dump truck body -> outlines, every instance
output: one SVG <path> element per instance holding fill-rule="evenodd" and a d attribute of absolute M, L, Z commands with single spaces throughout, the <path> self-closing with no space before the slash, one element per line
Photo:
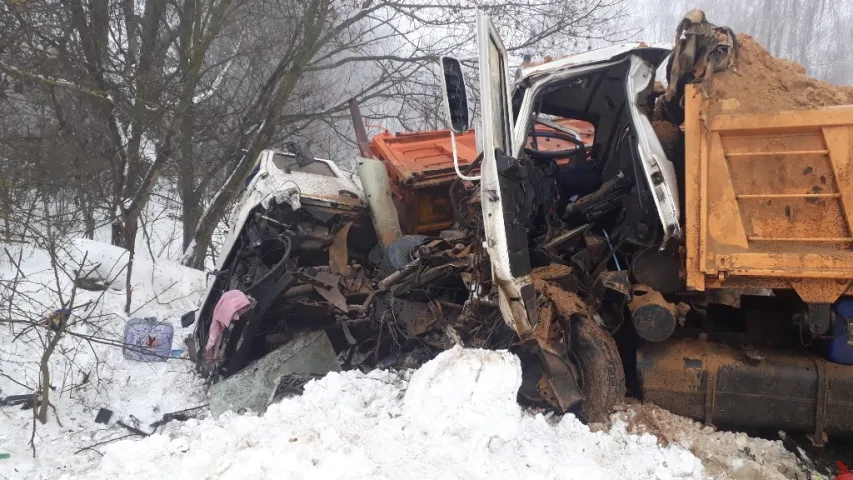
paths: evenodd
<path fill-rule="evenodd" d="M 686 275 L 688 288 L 699 290 L 726 288 L 794 289 L 806 303 L 832 304 L 842 294 L 849 293 L 853 275 L 852 231 L 853 207 L 853 106 L 759 115 L 710 115 L 707 102 L 695 86 L 689 86 L 685 98 Z"/>

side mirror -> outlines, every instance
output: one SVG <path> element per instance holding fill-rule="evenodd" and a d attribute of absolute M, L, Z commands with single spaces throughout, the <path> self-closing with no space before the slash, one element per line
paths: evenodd
<path fill-rule="evenodd" d="M 181 316 L 181 323 L 182 327 L 187 328 L 195 322 L 196 318 L 196 310 L 192 310 L 194 311 L 187 312 Z"/>
<path fill-rule="evenodd" d="M 445 99 L 445 105 L 448 122 L 452 131 L 459 133 L 467 132 L 470 128 L 469 109 L 468 109 L 466 88 L 462 72 L 461 63 L 456 58 L 444 56 L 440 58 L 442 73 L 442 88 Z"/>

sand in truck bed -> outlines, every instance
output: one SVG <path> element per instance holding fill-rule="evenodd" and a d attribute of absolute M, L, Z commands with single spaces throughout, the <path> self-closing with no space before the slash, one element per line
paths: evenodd
<path fill-rule="evenodd" d="M 741 34 L 737 36 L 740 47 L 738 64 L 733 70 L 715 73 L 712 78 L 709 96 L 711 100 L 710 114 L 731 114 L 772 113 L 795 110 L 807 110 L 840 105 L 853 104 L 853 87 L 834 85 L 808 77 L 803 66 L 790 60 L 775 58 L 749 35 Z"/>

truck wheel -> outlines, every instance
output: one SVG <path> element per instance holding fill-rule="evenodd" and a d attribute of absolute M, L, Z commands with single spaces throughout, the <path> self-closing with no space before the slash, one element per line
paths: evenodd
<path fill-rule="evenodd" d="M 384 278 L 401 269 L 411 262 L 412 251 L 417 247 L 424 243 L 427 237 L 422 235 L 406 235 L 392 241 L 384 252 L 383 259 L 379 266 L 379 277 Z"/>
<path fill-rule="evenodd" d="M 617 346 L 612 337 L 591 318 L 584 316 L 575 316 L 571 321 L 571 347 L 570 352 L 571 362 L 580 375 L 578 379 L 584 399 L 580 412 L 582 419 L 588 422 L 601 422 L 605 421 L 615 405 L 623 401 L 626 389 L 624 370 Z"/>

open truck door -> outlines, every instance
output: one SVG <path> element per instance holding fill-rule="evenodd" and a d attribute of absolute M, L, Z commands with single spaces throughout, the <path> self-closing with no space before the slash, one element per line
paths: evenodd
<path fill-rule="evenodd" d="M 550 398 L 564 411 L 579 405 L 584 398 L 567 360 L 548 344 L 547 339 L 535 334 L 534 330 L 538 322 L 537 295 L 531 275 L 532 271 L 528 248 L 528 234 L 520 209 L 525 193 L 521 184 L 525 169 L 512 154 L 517 150 L 513 144 L 514 130 L 508 55 L 497 30 L 487 15 L 479 12 L 477 18 L 477 33 L 479 49 L 479 78 L 481 98 L 482 124 L 477 133 L 483 149 L 479 177 L 465 177 L 459 172 L 456 158 L 457 175 L 467 180 L 479 180 L 486 247 L 492 268 L 492 279 L 497 290 L 498 302 L 505 322 L 516 331 L 521 341 L 537 354 Z M 467 101 L 458 60 L 442 58 L 443 83 L 449 124 L 453 133 L 467 130 Z"/>
<path fill-rule="evenodd" d="M 477 19 L 477 33 L 479 52 L 479 78 L 481 98 L 482 125 L 478 132 L 483 150 L 483 156 L 481 168 L 481 201 L 487 250 L 491 261 L 493 279 L 499 290 L 499 304 L 505 320 L 521 337 L 531 332 L 536 323 L 535 294 L 530 275 L 531 268 L 527 245 L 527 233 L 523 223 L 518 221 L 513 185 L 504 177 L 515 165 L 512 156 L 513 121 L 510 99 L 510 89 L 508 71 L 508 55 L 497 31 L 487 14 L 479 13 Z"/>

